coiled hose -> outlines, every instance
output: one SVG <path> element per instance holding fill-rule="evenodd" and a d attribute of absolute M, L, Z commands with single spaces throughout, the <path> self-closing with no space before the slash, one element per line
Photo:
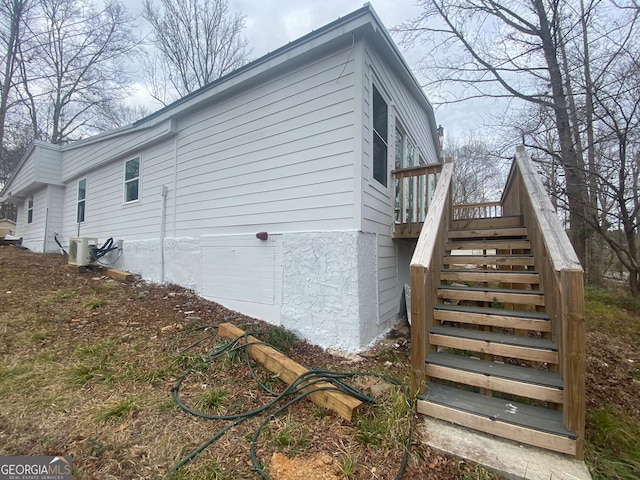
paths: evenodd
<path fill-rule="evenodd" d="M 301 375 L 279 394 L 270 389 L 259 380 L 251 364 L 248 347 L 254 345 L 267 345 L 275 350 L 273 346 L 264 342 L 246 341 L 251 334 L 248 330 L 242 335 L 210 350 L 202 359 L 207 365 L 223 355 L 242 352 L 252 377 L 273 399 L 260 407 L 249 411 L 228 415 L 213 415 L 195 410 L 184 404 L 180 398 L 180 390 L 182 383 L 195 371 L 192 369 L 186 370 L 176 381 L 172 391 L 172 396 L 177 405 L 184 411 L 199 418 L 214 420 L 227 420 L 231 422 L 170 468 L 164 477 L 167 478 L 177 471 L 233 428 L 247 420 L 273 409 L 272 413 L 265 418 L 255 431 L 250 446 L 250 455 L 253 468 L 262 479 L 269 480 L 269 476 L 262 467 L 257 457 L 256 450 L 257 441 L 264 427 L 284 410 L 315 392 L 328 390 L 342 392 L 370 405 L 374 405 L 376 401 L 345 381 L 355 377 L 369 376 L 381 379 L 400 388 L 404 395 L 407 403 L 409 415 L 413 416 L 413 403 L 406 386 L 390 376 L 373 372 L 340 372 L 312 369 Z M 184 338 L 197 332 L 209 330 L 217 331 L 218 325 L 204 325 L 190 330 L 176 339 L 171 346 L 171 352 L 175 355 L 181 355 L 195 347 L 213 338 L 216 333 L 204 337 L 181 349 L 177 346 Z M 412 439 L 413 422 L 410 421 L 402 459 L 395 479 L 399 480 L 403 477 L 408 461 Z"/>

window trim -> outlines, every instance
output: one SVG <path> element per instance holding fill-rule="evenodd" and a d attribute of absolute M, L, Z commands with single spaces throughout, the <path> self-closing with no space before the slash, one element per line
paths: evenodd
<path fill-rule="evenodd" d="M 27 224 L 31 224 L 33 223 L 34 203 L 34 199 L 33 195 L 30 195 L 27 199 Z"/>
<path fill-rule="evenodd" d="M 141 190 L 142 164 L 142 160 L 141 155 L 137 155 L 128 159 L 124 161 L 123 166 L 123 196 L 122 200 L 124 205 L 128 205 L 138 203 L 140 202 Z M 127 165 L 136 159 L 138 163 L 138 176 L 127 179 Z M 132 183 L 137 181 L 137 196 L 135 199 L 127 200 L 127 185 Z"/>
<path fill-rule="evenodd" d="M 373 80 L 371 95 L 371 121 L 372 143 L 372 166 L 371 177 L 378 184 L 385 189 L 389 189 L 389 133 L 390 103 L 382 92 L 382 88 L 378 87 L 378 83 Z M 386 110 L 386 139 L 375 129 L 375 102 L 376 94 L 384 102 Z M 378 139 L 384 144 L 385 150 L 385 154 L 380 167 L 384 170 L 384 177 L 380 179 L 376 177 L 376 158 L 375 154 L 376 150 L 375 145 Z"/>
<path fill-rule="evenodd" d="M 84 223 L 86 218 L 86 203 L 87 181 L 87 177 L 79 179 L 77 183 L 77 197 L 76 220 L 76 224 Z M 80 194 L 81 190 L 80 186 L 83 181 L 84 183 L 84 194 L 82 198 L 80 198 Z M 80 206 L 82 203 L 82 219 L 80 219 Z"/>

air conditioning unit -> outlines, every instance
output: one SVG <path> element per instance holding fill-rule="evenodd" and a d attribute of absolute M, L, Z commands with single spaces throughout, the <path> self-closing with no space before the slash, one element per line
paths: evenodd
<path fill-rule="evenodd" d="M 84 237 L 76 238 L 72 237 L 69 241 L 68 263 L 71 265 L 80 266 L 86 266 L 90 264 L 92 260 L 90 254 L 90 247 L 95 247 L 98 243 L 98 238 L 90 238 Z"/>

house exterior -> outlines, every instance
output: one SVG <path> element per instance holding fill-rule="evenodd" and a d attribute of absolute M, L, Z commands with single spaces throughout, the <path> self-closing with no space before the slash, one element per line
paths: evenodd
<path fill-rule="evenodd" d="M 392 171 L 397 166 L 439 163 L 440 152 L 433 109 L 372 7 L 368 5 L 268 54 L 132 125 L 62 146 L 36 141 L 0 194 L 0 201 L 10 201 L 18 205 L 17 235 L 24 237 L 23 245 L 37 252 L 59 251 L 54 236 L 66 245 L 71 237 L 123 240 L 122 249 L 102 259 L 151 281 L 177 283 L 230 308 L 285 327 L 318 345 L 356 352 L 377 339 L 398 321 L 403 285 L 408 282 L 410 259 L 416 242 L 392 239 L 395 195 Z"/>
<path fill-rule="evenodd" d="M 13 220 L 5 218 L 0 218 L 0 238 L 4 237 L 6 235 L 14 235 L 16 226 L 16 224 Z"/>

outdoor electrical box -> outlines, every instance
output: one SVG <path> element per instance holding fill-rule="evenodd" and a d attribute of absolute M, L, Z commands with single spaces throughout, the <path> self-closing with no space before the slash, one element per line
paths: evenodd
<path fill-rule="evenodd" d="M 90 248 L 98 245 L 98 238 L 76 237 L 72 237 L 69 241 L 68 263 L 71 265 L 80 266 L 88 266 L 91 262 Z"/>

